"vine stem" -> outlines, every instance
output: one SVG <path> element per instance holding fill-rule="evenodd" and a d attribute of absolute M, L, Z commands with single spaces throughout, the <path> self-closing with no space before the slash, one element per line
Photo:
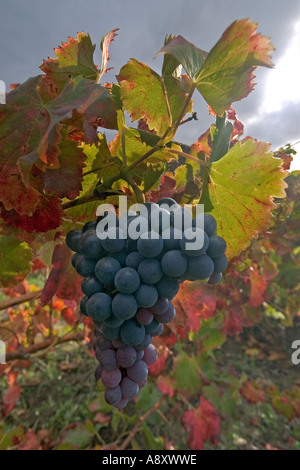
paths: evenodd
<path fill-rule="evenodd" d="M 0 303 L 0 311 L 5 310 L 9 308 L 26 302 L 35 299 L 39 298 L 41 296 L 42 290 L 41 290 L 34 292 L 30 292 L 12 299 L 6 300 Z"/>
<path fill-rule="evenodd" d="M 6 362 L 18 359 L 27 359 L 30 355 L 42 350 L 47 349 L 56 345 L 71 341 L 82 341 L 84 338 L 84 333 L 81 331 L 75 333 L 67 335 L 61 338 L 49 338 L 37 344 L 31 345 L 26 348 L 14 351 L 7 352 L 6 357 Z"/>
<path fill-rule="evenodd" d="M 143 422 L 154 412 L 159 409 L 159 408 L 164 400 L 165 400 L 165 396 L 163 396 L 151 409 L 147 411 L 144 415 L 140 416 L 137 422 L 134 426 L 130 432 L 127 437 L 119 447 L 118 450 L 125 450 L 129 444 L 130 442 L 138 431 Z"/>
<path fill-rule="evenodd" d="M 189 92 L 182 110 L 179 116 L 175 122 L 173 126 L 173 131 L 174 129 L 175 133 L 182 120 L 185 114 L 188 107 L 193 94 L 196 88 L 196 85 L 193 83 L 191 87 Z"/>
<path fill-rule="evenodd" d="M 174 149 L 168 149 L 169 154 L 170 153 L 173 153 L 181 156 L 187 159 L 191 160 L 195 162 L 201 166 L 208 168 L 208 164 L 202 160 L 201 160 L 194 156 L 178 150 Z"/>
<path fill-rule="evenodd" d="M 130 175 L 125 176 L 127 177 L 123 177 L 129 184 L 132 188 L 135 194 L 137 202 L 141 204 L 144 204 L 145 200 L 145 197 L 143 193 L 134 180 Z"/>

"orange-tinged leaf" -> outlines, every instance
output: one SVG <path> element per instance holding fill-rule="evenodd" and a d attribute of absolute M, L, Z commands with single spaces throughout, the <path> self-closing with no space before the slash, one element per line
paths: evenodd
<path fill-rule="evenodd" d="M 48 58 L 48 60 L 44 60 L 40 68 L 50 79 L 52 83 L 56 86 L 60 92 L 63 88 L 71 75 L 74 78 L 79 75 L 90 80 L 95 80 L 99 71 L 94 63 L 93 58 L 95 47 L 92 43 L 89 35 L 79 31 L 76 39 L 71 37 L 68 38 L 68 42 L 62 42 L 62 45 L 54 49 L 56 58 Z"/>
<path fill-rule="evenodd" d="M 257 402 L 264 403 L 265 401 L 265 394 L 264 390 L 261 385 L 254 381 L 246 381 L 243 385 L 240 390 L 241 395 L 250 403 L 259 403 Z"/>
<path fill-rule="evenodd" d="M 55 294 L 62 280 L 66 270 L 70 262 L 71 255 L 70 251 L 66 245 L 55 245 L 52 258 L 52 268 L 49 275 L 42 292 L 41 299 L 41 304 L 44 305 L 48 303 L 52 298 Z"/>
<path fill-rule="evenodd" d="M 184 413 L 182 420 L 185 429 L 189 432 L 188 445 L 192 450 L 203 450 L 205 442 L 210 439 L 211 443 L 214 445 L 218 442 L 220 431 L 220 417 L 217 410 L 210 404 L 210 402 L 201 397 L 200 404 L 197 409 L 189 410 Z"/>
<path fill-rule="evenodd" d="M 218 223 L 217 233 L 227 241 L 227 249 L 226 254 L 229 260 L 238 255 L 248 246 L 252 238 L 269 227 L 272 215 L 270 211 L 276 207 L 273 201 L 274 197 L 279 198 L 285 197 L 285 190 L 286 185 L 283 180 L 288 173 L 282 170 L 280 159 L 274 158 L 269 150 L 269 144 L 252 139 L 248 139 L 241 142 L 237 142 L 221 159 L 212 163 L 206 175 L 201 202 L 204 206 L 204 211 L 212 214 L 216 219 Z"/>
<path fill-rule="evenodd" d="M 206 58 L 195 79 L 196 86 L 209 105 L 218 115 L 222 115 L 225 110 L 234 102 L 240 100 L 245 97 L 253 90 L 254 86 L 253 80 L 254 76 L 253 72 L 257 66 L 265 66 L 270 67 L 273 65 L 271 61 L 270 54 L 274 49 L 269 38 L 256 33 L 257 24 L 245 19 L 233 22 L 226 30 L 221 38 L 211 50 Z"/>
<path fill-rule="evenodd" d="M 157 380 L 157 384 L 159 389 L 160 389 L 163 394 L 168 396 L 171 398 L 173 397 L 175 392 L 176 386 L 176 381 L 170 378 L 162 376 L 159 376 Z"/>
<path fill-rule="evenodd" d="M 250 276 L 251 288 L 249 301 L 249 305 L 253 307 L 257 307 L 263 303 L 265 299 L 264 294 L 267 288 L 267 283 L 263 276 L 261 276 L 258 270 L 254 267 L 253 266 L 250 270 Z"/>

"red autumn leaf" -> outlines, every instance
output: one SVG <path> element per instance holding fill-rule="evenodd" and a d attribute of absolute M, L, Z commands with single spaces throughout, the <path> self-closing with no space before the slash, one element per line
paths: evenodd
<path fill-rule="evenodd" d="M 60 199 L 56 196 L 46 195 L 48 196 L 41 196 L 35 210 L 31 216 L 27 215 L 21 215 L 15 210 L 6 211 L 2 204 L 0 205 L 1 215 L 5 224 L 9 226 L 14 226 L 31 233 L 32 232 L 47 232 L 58 227 L 61 223 L 61 218 L 63 213 Z"/>
<path fill-rule="evenodd" d="M 22 441 L 18 447 L 18 450 L 39 450 L 40 448 L 40 443 L 38 437 L 35 433 L 34 431 L 29 429 L 26 433 L 22 440 Z"/>
<path fill-rule="evenodd" d="M 62 311 L 61 313 L 62 317 L 67 324 L 71 326 L 75 324 L 76 318 L 72 309 L 68 307 L 65 307 Z"/>
<path fill-rule="evenodd" d="M 163 376 L 159 376 L 161 377 L 158 377 L 157 382 L 158 387 L 164 395 L 168 395 L 171 399 L 174 395 L 176 387 L 176 381 L 167 377 Z"/>
<path fill-rule="evenodd" d="M 255 403 L 253 404 L 259 403 L 257 402 L 264 403 L 265 401 L 265 392 L 261 387 L 261 385 L 254 381 L 246 381 L 242 386 L 240 390 L 241 395 L 250 403 Z"/>
<path fill-rule="evenodd" d="M 67 268 L 70 263 L 71 254 L 69 250 L 66 245 L 55 245 L 52 258 L 52 268 L 49 275 L 42 292 L 41 299 L 41 304 L 44 305 L 48 303 L 52 298 L 55 294 L 63 278 L 65 272 Z"/>
<path fill-rule="evenodd" d="M 3 417 L 6 418 L 14 408 L 21 395 L 21 389 L 18 385 L 14 383 L 9 388 L 3 397 L 2 409 Z"/>
<path fill-rule="evenodd" d="M 263 303 L 265 299 L 264 296 L 267 287 L 267 283 L 264 277 L 260 275 L 260 274 L 256 267 L 251 267 L 250 270 L 250 276 L 251 288 L 249 301 L 249 305 L 255 307 L 257 307 Z"/>
<path fill-rule="evenodd" d="M 174 193 L 176 182 L 174 178 L 172 178 L 167 174 L 161 178 L 161 182 L 160 187 L 158 191 L 152 191 L 150 194 L 149 200 L 155 202 L 159 200 L 164 197 L 172 197 Z"/>
<path fill-rule="evenodd" d="M 32 272 L 38 271 L 44 268 L 45 268 L 45 266 L 43 262 L 37 258 L 34 258 L 32 261 Z"/>
<path fill-rule="evenodd" d="M 158 358 L 155 363 L 149 366 L 149 375 L 153 376 L 157 376 L 161 374 L 165 369 L 166 363 L 166 361 L 170 354 L 171 354 L 169 349 L 162 346 L 161 347 L 156 349 L 158 349 Z M 156 339 L 155 344 L 157 344 L 157 341 L 161 341 L 162 340 L 157 340 Z"/>
<path fill-rule="evenodd" d="M 224 325 L 222 330 L 223 334 L 230 336 L 233 336 L 242 331 L 241 317 L 240 317 L 236 311 L 230 309 L 227 313 L 226 311 Z"/>
<path fill-rule="evenodd" d="M 71 265 L 68 265 L 66 270 L 63 275 L 59 286 L 56 293 L 57 297 L 66 300 L 77 300 L 81 299 L 82 295 L 81 286 L 82 279 Z"/>
<path fill-rule="evenodd" d="M 93 421 L 98 422 L 96 423 L 104 424 L 108 425 L 110 422 L 111 417 L 108 415 L 104 414 L 100 412 L 98 412 L 93 419 Z"/>
<path fill-rule="evenodd" d="M 210 402 L 201 397 L 200 404 L 197 409 L 189 410 L 184 413 L 182 420 L 185 429 L 189 432 L 188 445 L 192 450 L 204 450 L 204 443 L 210 439 L 211 443 L 215 446 L 218 441 L 220 432 L 220 417 L 218 412 L 210 403 Z"/>

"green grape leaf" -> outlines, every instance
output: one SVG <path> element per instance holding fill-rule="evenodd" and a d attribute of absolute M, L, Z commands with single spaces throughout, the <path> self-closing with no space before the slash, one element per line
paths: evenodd
<path fill-rule="evenodd" d="M 155 130 L 159 135 L 163 135 L 169 126 L 178 118 L 185 103 L 187 83 L 173 76 L 166 77 L 166 80 L 162 79 L 158 74 L 145 64 L 137 61 L 136 59 L 132 59 L 121 69 L 117 78 L 120 84 L 120 91 L 124 110 L 130 113 L 132 121 L 143 119 L 146 121 L 150 130 Z M 166 100 L 167 95 L 170 107 L 169 112 Z M 185 112 L 191 112 L 191 104 Z"/>
<path fill-rule="evenodd" d="M 286 185 L 283 180 L 287 173 L 281 169 L 281 161 L 273 157 L 269 151 L 270 144 L 250 139 L 246 139 L 235 144 L 222 159 L 212 163 L 204 177 L 204 186 L 201 199 L 205 212 L 211 213 L 216 219 L 218 223 L 218 232 L 227 242 L 227 255 L 230 259 L 240 254 L 249 244 L 252 238 L 268 228 L 272 215 L 270 211 L 276 207 L 273 201 L 274 197 L 281 198 L 285 197 L 284 189 Z"/>
<path fill-rule="evenodd" d="M 190 78 L 194 81 L 199 71 L 205 60 L 207 53 L 188 41 L 182 36 L 178 35 L 173 38 L 169 43 L 162 48 L 160 50 L 156 55 L 160 53 L 171 55 L 176 59 L 177 63 L 182 64 Z"/>
<path fill-rule="evenodd" d="M 201 380 L 199 374 L 199 368 L 196 357 L 193 355 L 189 356 L 182 352 L 178 359 L 177 366 L 175 373 L 175 379 L 177 383 L 177 388 L 183 392 L 187 391 L 194 394 L 198 391 L 201 386 Z"/>
<path fill-rule="evenodd" d="M 225 116 L 221 117 L 217 116 L 216 119 L 216 124 L 211 126 L 210 130 L 210 134 L 212 139 L 212 149 L 210 157 L 210 162 L 216 161 L 223 157 L 228 151 L 230 146 L 231 139 L 231 135 L 234 128 L 231 122 L 227 121 Z"/>
<path fill-rule="evenodd" d="M 27 243 L 12 237 L 0 236 L 0 283 L 1 287 L 13 287 L 24 279 L 31 271 L 31 262 L 33 258 L 33 254 Z"/>
<path fill-rule="evenodd" d="M 194 80 L 198 89 L 209 105 L 218 115 L 222 115 L 225 110 L 235 101 L 238 101 L 245 97 L 253 90 L 254 86 L 253 80 L 254 76 L 253 72 L 257 66 L 263 66 L 272 67 L 272 63 L 270 58 L 270 54 L 274 49 L 269 38 L 256 33 L 257 24 L 249 21 L 248 19 L 244 19 L 233 22 L 226 30 L 221 38 L 211 50 L 208 55 L 196 76 Z"/>
<path fill-rule="evenodd" d="M 166 103 L 164 96 L 161 79 L 159 75 L 144 63 L 139 62 L 135 59 L 131 59 L 127 64 L 122 67 L 117 78 L 120 84 L 121 90 L 121 98 L 123 102 L 123 109 L 129 112 L 133 121 L 144 119 L 146 120 L 150 130 L 156 130 L 161 136 L 171 124 Z"/>
<path fill-rule="evenodd" d="M 69 37 L 67 42 L 63 42 L 62 45 L 54 49 L 56 58 L 48 58 L 48 60 L 44 60 L 41 69 L 47 76 L 60 92 L 61 92 L 70 77 L 74 78 L 80 75 L 84 78 L 90 80 L 95 81 L 103 75 L 107 69 L 107 64 L 109 59 L 108 54 L 108 47 L 116 35 L 117 29 L 111 31 L 103 37 L 101 42 L 102 60 L 101 70 L 99 71 L 94 62 L 93 58 L 95 47 L 92 43 L 89 35 L 83 32 L 79 32 L 76 39 Z"/>
<path fill-rule="evenodd" d="M 145 193 L 151 189 L 156 189 L 157 184 L 160 180 L 164 174 L 166 170 L 165 166 L 160 164 L 156 165 L 149 164 L 143 174 L 143 192 Z"/>

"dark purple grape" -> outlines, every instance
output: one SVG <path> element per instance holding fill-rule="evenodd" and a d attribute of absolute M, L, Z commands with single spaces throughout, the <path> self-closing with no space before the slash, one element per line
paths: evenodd
<path fill-rule="evenodd" d="M 126 399 L 132 399 L 137 396 L 139 391 L 139 387 L 137 383 L 127 377 L 124 377 L 122 380 L 120 385 L 122 393 L 122 397 Z"/>
<path fill-rule="evenodd" d="M 97 382 L 98 382 L 102 375 L 103 371 L 103 369 L 101 365 L 99 364 L 96 369 L 95 372 L 95 378 Z"/>
<path fill-rule="evenodd" d="M 120 383 L 122 378 L 122 376 L 121 372 L 119 368 L 116 368 L 112 370 L 103 370 L 101 378 L 103 385 L 107 388 L 113 388 L 117 387 Z"/>
<path fill-rule="evenodd" d="M 107 389 L 105 392 L 105 399 L 107 403 L 113 406 L 115 406 L 119 404 L 121 402 L 122 398 L 122 392 L 120 387 L 118 384 L 118 386 L 111 389 Z"/>
<path fill-rule="evenodd" d="M 143 350 L 150 344 L 152 340 L 152 336 L 150 334 L 146 334 L 142 342 L 139 344 L 135 346 L 136 350 Z"/>
<path fill-rule="evenodd" d="M 157 351 L 154 345 L 150 344 L 144 351 L 143 361 L 149 366 L 153 364 L 154 364 L 157 359 L 158 355 Z"/>
<path fill-rule="evenodd" d="M 147 378 L 148 374 L 148 367 L 146 363 L 142 360 L 141 361 L 134 363 L 131 367 L 127 368 L 127 374 L 129 378 L 135 382 L 139 383 L 144 381 Z"/>
<path fill-rule="evenodd" d="M 153 319 L 153 314 L 149 309 L 143 308 L 139 308 L 137 312 L 137 313 L 136 317 L 139 323 L 143 325 L 147 325 L 151 323 Z"/>
<path fill-rule="evenodd" d="M 137 353 L 134 347 L 127 345 L 125 345 L 121 347 L 116 351 L 116 358 L 117 362 L 120 367 L 125 367 L 125 368 L 129 367 L 135 363 L 137 357 Z"/>
<path fill-rule="evenodd" d="M 152 337 L 160 336 L 163 332 L 164 328 L 164 325 L 161 323 L 159 323 L 159 325 L 157 329 L 151 333 Z"/>
<path fill-rule="evenodd" d="M 117 368 L 116 354 L 114 350 L 110 349 L 107 350 L 102 352 L 102 353 L 100 361 L 102 367 L 106 370 L 112 370 L 116 368 Z"/>
<path fill-rule="evenodd" d="M 152 312 L 157 315 L 161 315 L 161 314 L 165 313 L 169 306 L 169 300 L 166 298 L 159 297 L 156 303 L 152 308 L 151 306 L 151 312 Z"/>
<path fill-rule="evenodd" d="M 157 316 L 157 319 L 159 322 L 164 324 L 169 323 L 173 320 L 176 314 L 176 312 L 175 308 L 172 303 L 169 303 L 169 306 L 165 313 L 162 314 Z"/>
<path fill-rule="evenodd" d="M 128 399 L 122 398 L 120 402 L 116 405 L 114 406 L 118 409 L 122 409 L 126 407 L 128 403 Z"/>

